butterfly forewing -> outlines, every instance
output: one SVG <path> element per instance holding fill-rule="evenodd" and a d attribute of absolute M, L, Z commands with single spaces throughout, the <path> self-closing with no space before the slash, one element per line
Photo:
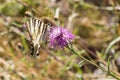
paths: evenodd
<path fill-rule="evenodd" d="M 26 26 L 29 36 L 30 40 L 29 40 L 31 43 L 32 50 L 31 48 L 32 52 L 31 55 L 38 55 L 39 54 L 40 44 L 44 41 L 46 41 L 46 36 L 48 31 L 48 27 L 49 29 L 51 25 L 41 20 L 33 18 L 31 18 L 26 22 Z"/>

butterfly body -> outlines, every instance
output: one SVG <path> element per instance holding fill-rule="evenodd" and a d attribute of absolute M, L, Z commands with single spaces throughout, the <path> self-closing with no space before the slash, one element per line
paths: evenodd
<path fill-rule="evenodd" d="M 40 44 L 44 41 L 46 41 L 46 36 L 49 30 L 49 28 L 52 26 L 50 24 L 42 20 L 37 19 L 33 18 L 31 18 L 25 23 L 28 34 L 31 47 L 31 55 L 34 56 L 39 55 L 40 49 L 39 51 L 40 47 Z"/>

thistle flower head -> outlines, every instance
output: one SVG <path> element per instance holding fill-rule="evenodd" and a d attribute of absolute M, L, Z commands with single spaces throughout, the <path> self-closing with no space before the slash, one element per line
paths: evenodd
<path fill-rule="evenodd" d="M 74 36 L 71 32 L 64 28 L 60 27 L 55 27 L 51 29 L 49 37 L 50 41 L 50 46 L 55 47 L 53 48 L 57 47 L 61 47 L 62 48 L 68 44 L 74 37 Z"/>

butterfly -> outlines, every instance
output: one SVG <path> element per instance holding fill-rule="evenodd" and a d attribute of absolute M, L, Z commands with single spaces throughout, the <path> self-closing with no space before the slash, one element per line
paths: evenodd
<path fill-rule="evenodd" d="M 51 26 L 52 28 L 52 26 L 48 21 L 44 19 L 43 21 L 43 19 L 31 18 L 25 23 L 25 24 L 27 32 L 28 32 L 29 42 L 30 40 L 31 52 L 31 56 L 38 56 L 40 52 L 40 46 L 43 41 L 46 41 L 46 39 L 48 32 Z"/>

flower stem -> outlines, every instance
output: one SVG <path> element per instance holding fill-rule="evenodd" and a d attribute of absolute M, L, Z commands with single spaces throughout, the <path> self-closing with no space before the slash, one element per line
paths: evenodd
<path fill-rule="evenodd" d="M 73 52 L 73 53 L 77 55 L 81 58 L 87 62 L 88 62 L 93 65 L 99 68 L 103 71 L 107 73 L 109 73 L 107 74 L 117 79 L 118 80 L 120 80 L 120 77 L 119 77 L 114 73 L 110 71 L 107 71 L 103 68 L 92 61 L 89 60 L 75 51 L 72 47 L 71 45 L 71 47 L 67 46 L 67 48 Z"/>
<path fill-rule="evenodd" d="M 80 53 L 77 53 L 74 49 L 70 48 L 69 48 L 73 53 L 77 55 L 81 58 L 87 62 L 88 62 L 93 65 L 103 70 L 103 71 L 107 71 L 106 70 L 99 66 L 95 63 L 89 60 L 81 55 L 78 54 Z"/>

